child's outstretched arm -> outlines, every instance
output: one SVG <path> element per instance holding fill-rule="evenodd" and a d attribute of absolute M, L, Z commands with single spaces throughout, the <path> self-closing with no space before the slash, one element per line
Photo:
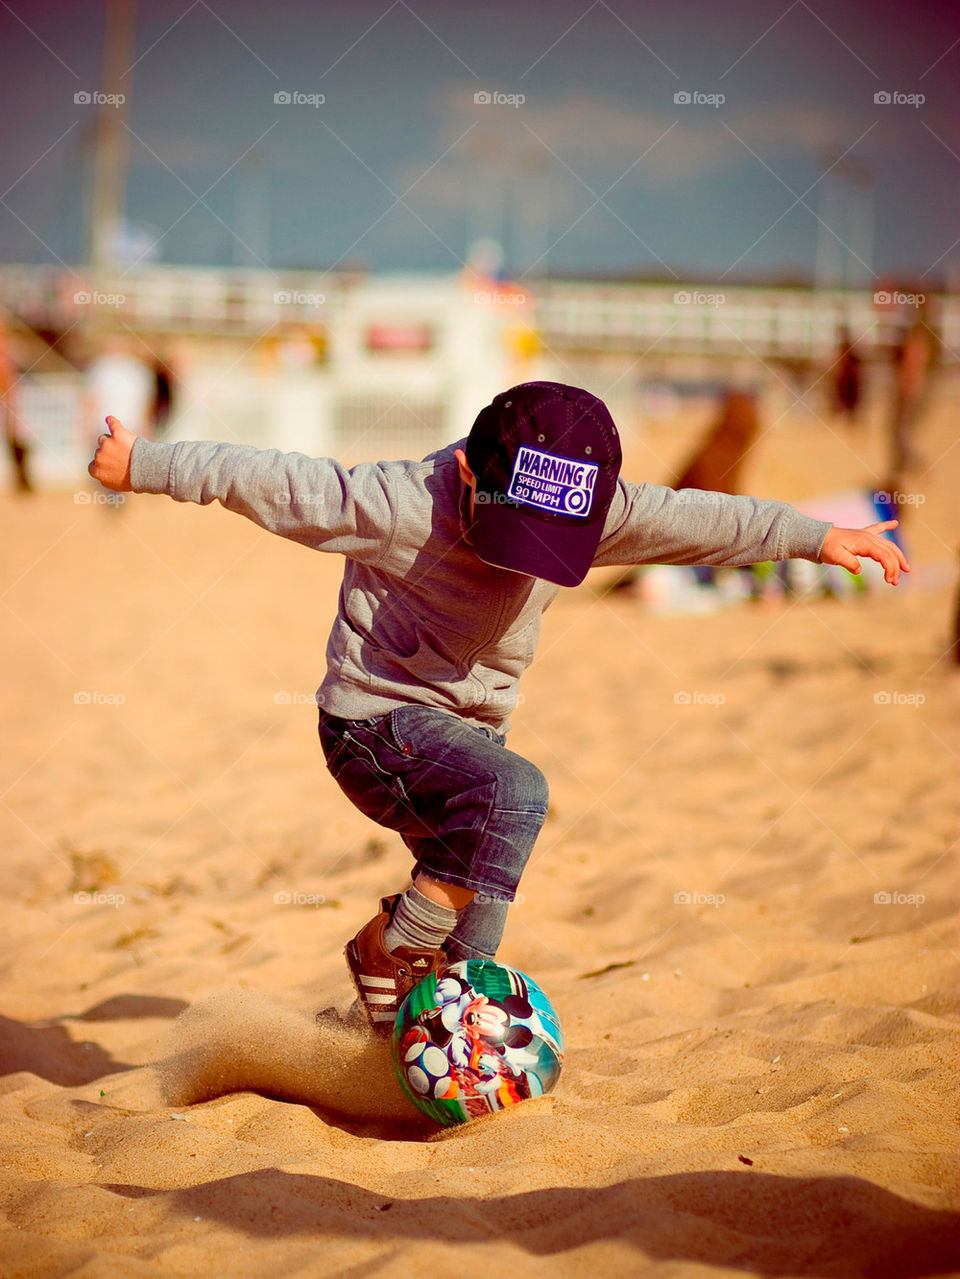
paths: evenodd
<path fill-rule="evenodd" d="M 897 521 L 880 522 L 861 529 L 844 529 L 803 515 L 786 503 L 693 489 L 680 490 L 619 480 L 594 563 L 598 565 L 649 564 L 653 563 L 737 566 L 765 561 L 798 558 L 841 566 L 859 574 L 859 555 L 868 557 L 883 565 L 886 582 L 895 585 L 910 566 L 895 543 L 879 534 L 896 527 Z"/>
<path fill-rule="evenodd" d="M 167 443 L 149 442 L 126 429 L 115 417 L 106 418 L 109 433 L 99 435 L 96 453 L 88 468 L 90 475 L 112 490 L 164 494 L 178 501 L 206 505 L 215 501 L 273 533 L 318 550 L 342 553 L 365 562 L 376 563 L 383 555 L 396 521 L 396 489 L 388 467 L 367 462 L 349 470 L 333 459 L 210 441 Z"/>
<path fill-rule="evenodd" d="M 896 586 L 899 582 L 901 571 L 910 572 L 910 566 L 901 549 L 892 541 L 880 536 L 882 532 L 898 527 L 896 519 L 872 524 L 860 529 L 832 527 L 826 535 L 820 553 L 820 563 L 839 565 L 855 575 L 862 571 L 858 556 L 867 557 L 882 565 L 886 582 Z"/>

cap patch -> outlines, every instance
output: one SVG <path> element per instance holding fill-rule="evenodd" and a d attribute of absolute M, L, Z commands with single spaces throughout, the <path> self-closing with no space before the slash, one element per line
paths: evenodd
<path fill-rule="evenodd" d="M 529 507 L 570 515 L 585 517 L 590 514 L 599 464 L 571 459 L 526 447 L 519 447 L 506 494 L 511 500 Z"/>

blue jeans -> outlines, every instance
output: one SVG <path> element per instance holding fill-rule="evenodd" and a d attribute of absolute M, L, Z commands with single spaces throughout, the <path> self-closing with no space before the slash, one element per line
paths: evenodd
<path fill-rule="evenodd" d="M 505 738 L 489 727 L 472 725 L 453 715 L 430 707 L 410 704 L 369 720 L 345 720 L 319 712 L 319 736 L 330 773 L 358 809 L 379 824 L 399 832 L 415 858 L 414 876 L 421 870 L 437 880 L 475 890 L 476 896 L 460 915 L 457 927 L 444 947 L 453 962 L 467 958 L 493 958 L 501 939 L 507 910 L 546 815 L 548 798 L 547 782 L 537 767 L 505 746 Z"/>

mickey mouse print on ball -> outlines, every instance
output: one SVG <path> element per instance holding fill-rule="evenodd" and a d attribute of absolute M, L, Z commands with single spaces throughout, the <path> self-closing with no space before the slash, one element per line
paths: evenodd
<path fill-rule="evenodd" d="M 548 1092 L 556 1085 L 563 1061 L 563 1038 L 555 1010 L 538 984 L 518 970 L 493 961 L 467 960 L 443 968 L 418 983 L 401 1006 L 393 1033 L 393 1062 L 404 1092 L 423 1113 L 442 1126 L 458 1125 Z"/>

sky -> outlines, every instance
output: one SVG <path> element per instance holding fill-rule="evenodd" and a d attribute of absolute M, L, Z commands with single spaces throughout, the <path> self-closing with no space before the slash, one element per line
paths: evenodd
<path fill-rule="evenodd" d="M 132 252 L 170 263 L 446 272 L 461 269 L 478 238 L 502 245 L 504 273 L 518 279 L 569 275 L 738 281 L 814 279 L 874 288 L 893 282 L 929 289 L 960 282 L 958 183 L 960 172 L 960 4 L 931 0 L 905 5 L 899 0 L 658 0 L 348 0 L 139 0 L 134 49 L 121 77 L 128 156 L 125 206 Z M 89 211 L 97 105 L 75 98 L 100 92 L 105 0 L 0 0 L 0 262 L 84 262 L 89 252 Z"/>

